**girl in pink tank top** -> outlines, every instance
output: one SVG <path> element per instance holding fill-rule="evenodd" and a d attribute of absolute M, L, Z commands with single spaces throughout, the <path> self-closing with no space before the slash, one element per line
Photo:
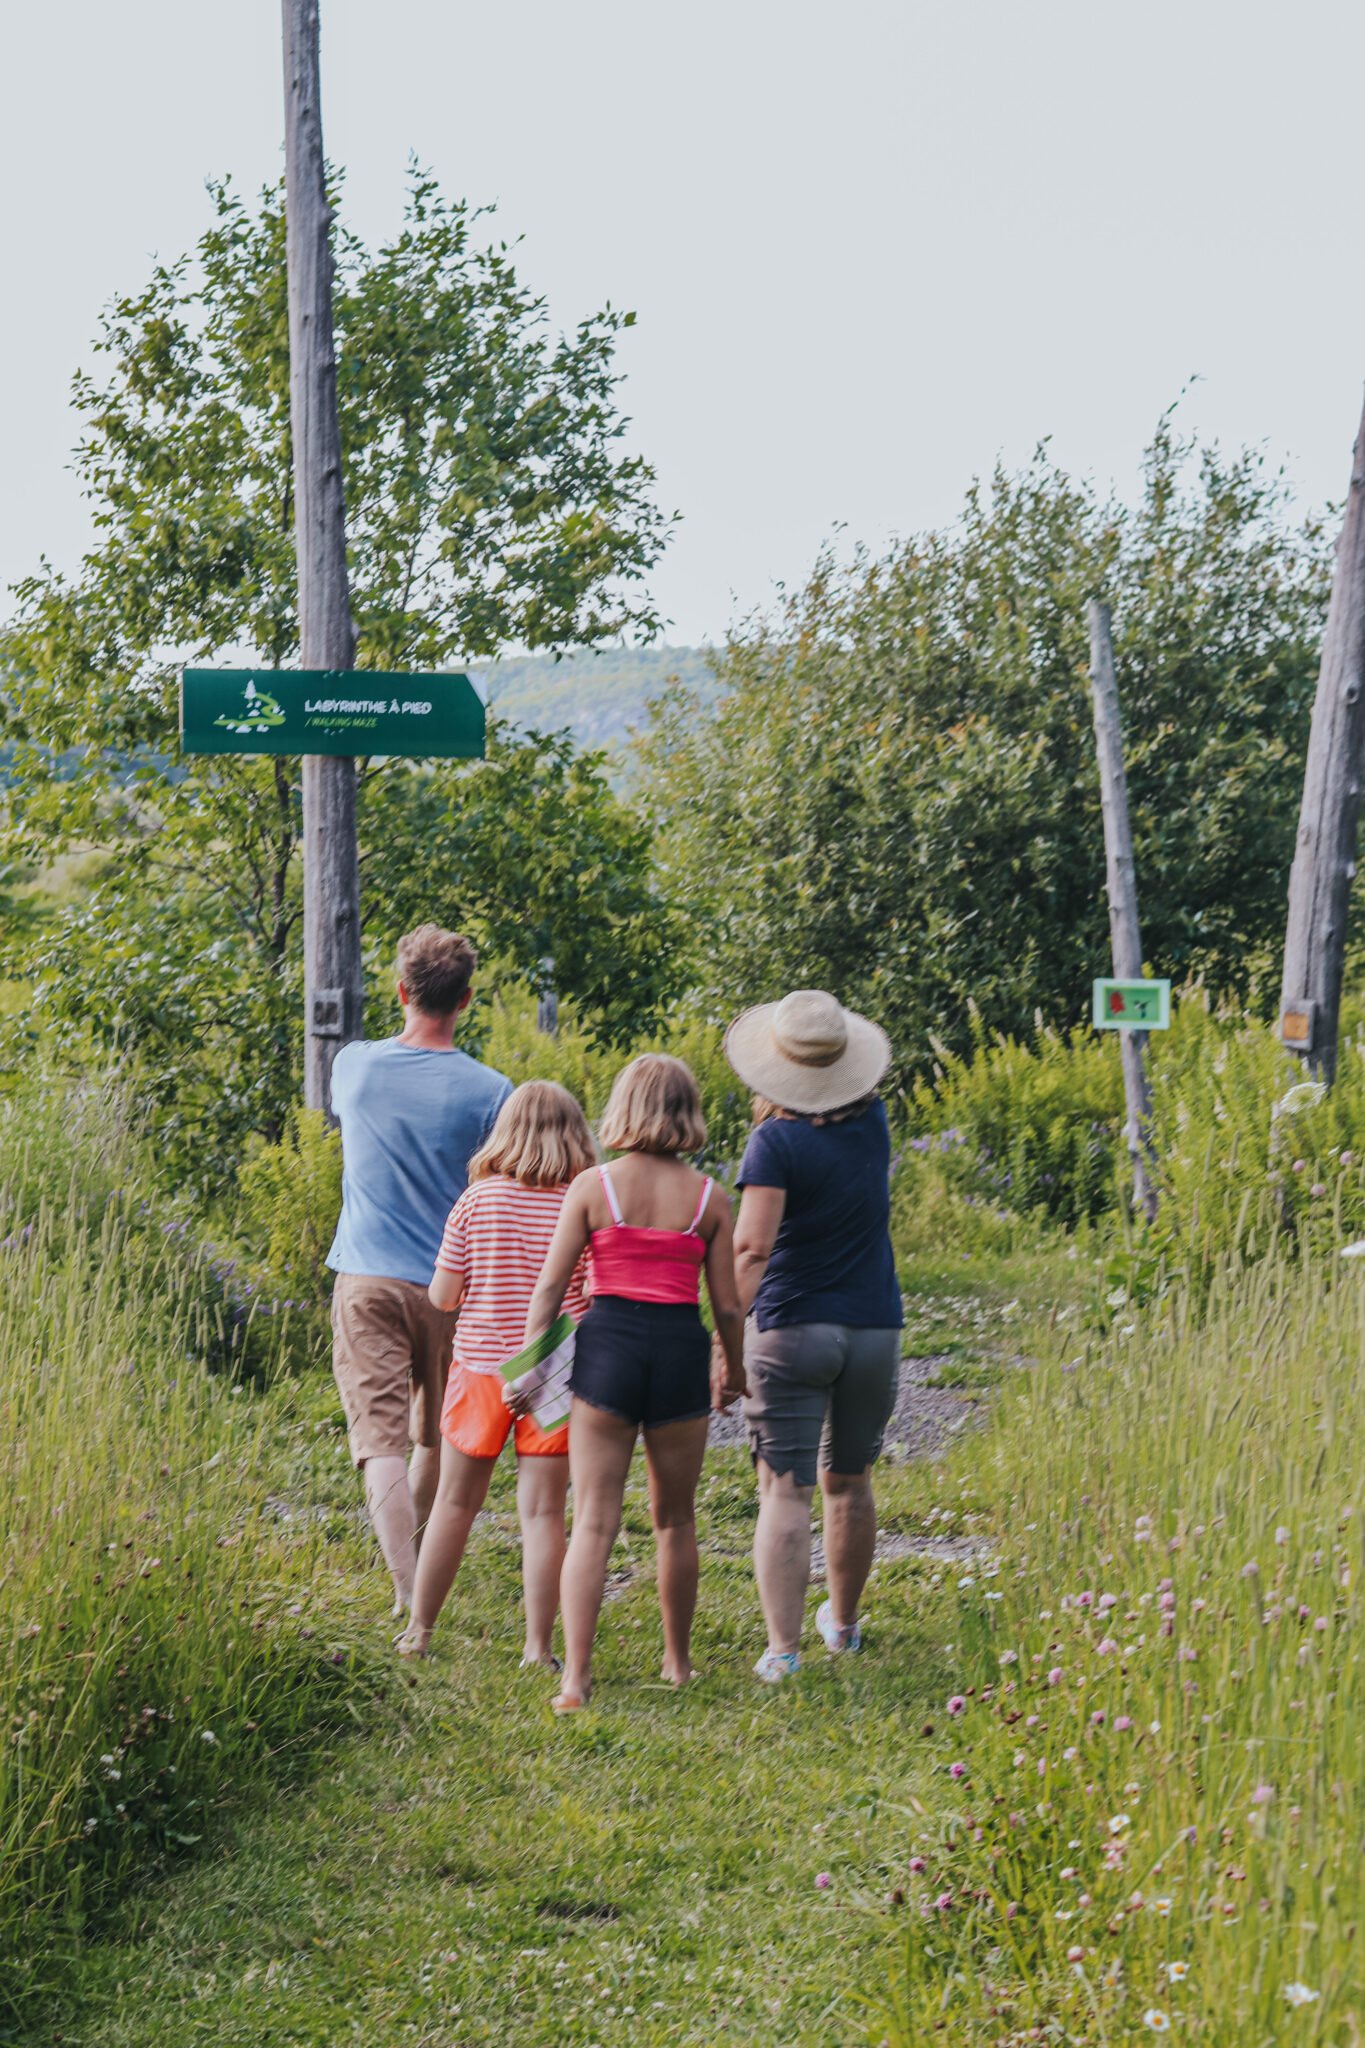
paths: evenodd
<path fill-rule="evenodd" d="M 698 1231 L 714 1184 L 709 1176 L 704 1179 L 694 1215 L 685 1231 L 626 1225 L 608 1165 L 596 1168 L 612 1220 L 611 1227 L 594 1231 L 591 1238 L 592 1294 L 636 1301 L 696 1305 L 707 1244 Z"/>
<path fill-rule="evenodd" d="M 694 1497 L 706 1446 L 709 1412 L 743 1393 L 742 1325 L 734 1272 L 731 1207 L 683 1157 L 706 1142 L 697 1083 L 684 1063 L 661 1055 L 642 1055 L 618 1074 L 599 1133 L 603 1144 L 624 1157 L 579 1175 L 570 1187 L 526 1321 L 526 1342 L 531 1342 L 555 1320 L 579 1257 L 590 1247 L 592 1305 L 577 1330 L 569 1437 L 574 1522 L 561 1585 L 566 1668 L 555 1711 L 573 1712 L 590 1696 L 592 1646 L 634 1445 L 643 1431 L 655 1530 L 666 1681 L 682 1685 L 691 1677 L 690 1638 L 698 1576 Z M 698 1309 L 702 1270 L 725 1363 L 712 1385 L 709 1338 Z"/>

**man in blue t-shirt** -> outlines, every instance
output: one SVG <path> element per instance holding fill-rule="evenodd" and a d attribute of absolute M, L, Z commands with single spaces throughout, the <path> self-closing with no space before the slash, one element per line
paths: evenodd
<path fill-rule="evenodd" d="M 427 1293 L 448 1212 L 466 1185 L 469 1158 L 485 1139 L 512 1085 L 504 1077 L 453 1047 L 457 1017 L 468 1004 L 476 954 L 469 940 L 428 923 L 401 939 L 397 953 L 398 995 L 405 1026 L 395 1038 L 348 1043 L 337 1056 L 332 1075 L 332 1106 L 341 1128 L 343 1155 L 342 1210 L 327 1263 L 337 1275 L 332 1298 L 333 1370 L 346 1416 L 351 1457 L 364 1474 L 367 1508 L 394 1584 L 396 1615 L 410 1607 L 418 1532 L 429 1515 L 439 1472 L 439 1422 L 457 1317 L 433 1308 Z"/>

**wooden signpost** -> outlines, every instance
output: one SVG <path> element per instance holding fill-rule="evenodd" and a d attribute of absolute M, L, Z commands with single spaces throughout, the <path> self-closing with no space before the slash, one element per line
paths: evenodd
<path fill-rule="evenodd" d="M 354 660 L 354 637 L 350 611 L 332 307 L 331 209 L 326 189 L 320 106 L 319 0 L 283 0 L 287 268 L 291 414 L 301 668 L 309 671 L 349 671 Z M 330 1112 L 330 1070 L 340 1046 L 361 1032 L 363 1002 L 356 808 L 356 764 L 353 755 L 305 753 L 303 757 L 303 811 L 306 1104 Z"/>
<path fill-rule="evenodd" d="M 1343 528 L 1338 545 L 1311 727 L 1297 840 L 1290 880 L 1279 1033 L 1285 1046 L 1305 1058 L 1313 1075 L 1330 1084 L 1335 1070 L 1351 885 L 1354 880 L 1365 753 L 1365 412 L 1356 439 Z"/>
<path fill-rule="evenodd" d="M 1095 986 L 1122 992 L 1140 990 L 1143 983 L 1142 947 L 1109 606 L 1093 598 L 1088 605 L 1093 713 L 1100 778 L 1106 857 L 1106 879 L 1115 981 Z M 1132 1165 L 1135 1203 L 1151 1221 L 1156 1218 L 1157 1196 L 1151 1145 L 1151 1097 L 1144 1059 L 1147 1033 L 1156 1021 L 1140 1024 L 1136 1017 L 1118 1016 L 1106 1008 L 1105 1022 L 1119 1029 L 1126 1105 L 1125 1136 Z M 1170 989 L 1166 983 L 1167 1015 Z M 1147 983 L 1153 990 L 1164 985 Z"/>

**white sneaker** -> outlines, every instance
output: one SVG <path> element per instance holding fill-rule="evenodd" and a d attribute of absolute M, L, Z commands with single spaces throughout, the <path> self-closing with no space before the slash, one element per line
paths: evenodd
<path fill-rule="evenodd" d="M 826 1599 L 819 1608 L 816 1617 L 816 1627 L 829 1653 L 856 1652 L 862 1649 L 861 1625 L 856 1621 L 850 1624 L 841 1625 L 834 1620 L 831 1603 Z"/>
<path fill-rule="evenodd" d="M 800 1656 L 796 1653 L 782 1653 L 767 1649 L 753 1668 L 754 1676 L 765 1684 L 776 1684 L 799 1673 L 801 1666 Z"/>

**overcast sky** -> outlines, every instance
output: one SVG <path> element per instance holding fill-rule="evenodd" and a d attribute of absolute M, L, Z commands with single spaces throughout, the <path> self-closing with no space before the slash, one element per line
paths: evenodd
<path fill-rule="evenodd" d="M 834 529 L 871 544 L 951 518 L 969 479 L 999 457 L 1020 464 L 1047 434 L 1064 463 L 1131 491 L 1141 449 L 1160 411 L 1196 376 L 1181 413 L 1192 427 L 1284 456 L 1305 506 L 1344 495 L 1365 369 L 1359 86 L 1365 55 L 1365 10 L 1353 0 L 942 0 L 694 0 L 684 9 L 650 0 L 322 0 L 325 141 L 346 172 L 349 218 L 369 238 L 396 226 L 410 152 L 432 167 L 446 190 L 498 205 L 500 233 L 525 237 L 519 267 L 566 326 L 607 299 L 640 315 L 621 350 L 634 441 L 658 466 L 660 495 L 684 520 L 654 583 L 677 643 L 721 636 L 730 620 L 801 577 Z M 4 8 L 3 270 L 0 582 L 9 584 L 45 554 L 74 566 L 87 529 L 66 458 L 73 435 L 66 393 L 106 300 L 191 244 L 209 218 L 204 179 L 228 172 L 251 188 L 278 174 L 282 120 L 278 0 L 66 0 L 66 5 Z"/>

